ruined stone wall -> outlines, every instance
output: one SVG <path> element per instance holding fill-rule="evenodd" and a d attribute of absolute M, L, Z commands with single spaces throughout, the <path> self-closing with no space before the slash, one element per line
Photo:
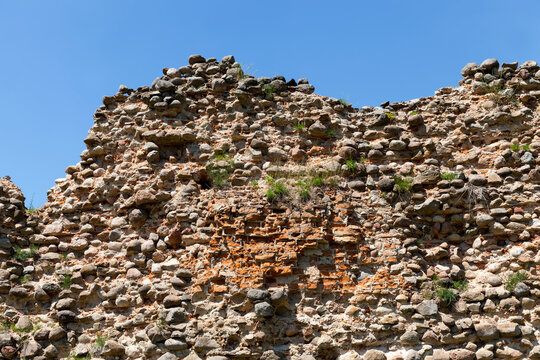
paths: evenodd
<path fill-rule="evenodd" d="M 280 76 L 256 79 L 245 74 L 232 56 L 220 60 L 191 56 L 187 67 L 167 68 L 151 86 L 132 89 L 123 86 L 97 110 L 79 163 L 66 169 L 66 175 L 48 192 L 48 202 L 33 214 L 24 213 L 22 194 L 9 182 L 1 181 L 2 244 L 3 262 L 0 269 L 1 319 L 6 330 L 0 335 L 1 354 L 7 358 L 30 358 L 225 359 L 507 359 L 540 358 L 537 300 L 540 295 L 537 273 L 540 187 L 538 174 L 540 69 L 535 62 L 501 64 L 491 58 L 479 65 L 467 64 L 458 88 L 440 88 L 433 97 L 357 109 L 341 100 L 316 95 L 307 80 L 288 80 Z"/>
<path fill-rule="evenodd" d="M 0 211 L 2 222 L 1 221 L 0 234 L 3 236 L 7 236 L 19 231 L 24 227 L 26 214 L 24 204 L 24 197 L 21 191 L 11 182 L 9 177 L 0 178 Z"/>

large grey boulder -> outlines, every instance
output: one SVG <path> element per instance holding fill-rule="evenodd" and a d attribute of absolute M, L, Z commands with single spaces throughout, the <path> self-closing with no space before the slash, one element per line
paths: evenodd
<path fill-rule="evenodd" d="M 416 306 L 416 311 L 420 314 L 424 316 L 431 316 L 437 314 L 438 310 L 438 306 L 435 300 L 424 300 L 423 302 Z"/>
<path fill-rule="evenodd" d="M 257 303 L 254 308 L 255 312 L 258 316 L 266 317 L 270 317 L 273 316 L 274 312 L 274 307 L 273 309 L 272 305 L 267 302 L 260 302 L 262 303 Z"/>
<path fill-rule="evenodd" d="M 496 325 L 491 323 L 486 322 L 483 322 L 479 323 L 474 325 L 474 326 L 477 336 L 483 341 L 488 341 L 497 340 L 499 337 L 499 332 Z"/>
<path fill-rule="evenodd" d="M 367 351 L 366 352 L 363 356 L 363 360 L 386 360 L 387 358 L 383 351 L 372 349 Z"/>

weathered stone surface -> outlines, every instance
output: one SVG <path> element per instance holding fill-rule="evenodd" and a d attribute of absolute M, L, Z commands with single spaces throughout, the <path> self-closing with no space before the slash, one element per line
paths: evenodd
<path fill-rule="evenodd" d="M 260 316 L 267 317 L 271 317 L 274 313 L 274 309 L 271 304 L 270 304 L 266 302 L 263 302 L 255 304 L 255 313 Z"/>
<path fill-rule="evenodd" d="M 486 322 L 482 322 L 477 324 L 476 325 L 475 323 L 474 328 L 478 337 L 483 341 L 490 341 L 495 340 L 499 338 L 499 332 L 496 324 Z"/>
<path fill-rule="evenodd" d="M 169 352 L 167 352 L 158 358 L 158 360 L 177 360 L 178 358 L 177 356 Z M 185 359 L 189 358 L 189 356 L 185 358 Z M 196 360 L 192 358 L 194 357 L 190 357 L 194 360 Z"/>
<path fill-rule="evenodd" d="M 502 348 L 497 348 L 495 353 L 498 358 L 515 360 L 519 359 L 523 359 L 524 355 L 521 351 L 515 348 L 513 348 L 509 346 L 506 346 Z"/>
<path fill-rule="evenodd" d="M 420 314 L 426 316 L 431 316 L 437 314 L 438 310 L 438 308 L 437 303 L 433 300 L 426 300 L 416 306 L 416 311 Z"/>
<path fill-rule="evenodd" d="M 475 356 L 476 357 L 474 352 L 466 349 L 454 349 L 456 350 L 451 350 L 449 351 L 449 355 L 451 360 L 475 360 Z"/>
<path fill-rule="evenodd" d="M 55 342 L 64 338 L 67 334 L 65 330 L 63 328 L 59 327 L 55 327 L 49 331 L 49 341 L 54 342 Z"/>
<path fill-rule="evenodd" d="M 18 320 L 16 324 L 15 323 L 15 328 L 23 332 L 27 332 L 32 330 L 33 329 L 33 325 L 29 317 L 27 316 L 21 316 Z"/>
<path fill-rule="evenodd" d="M 33 340 L 28 340 L 23 343 L 20 355 L 23 358 L 33 358 L 42 353 L 42 349 L 41 345 L 37 342 Z"/>
<path fill-rule="evenodd" d="M 105 356 L 123 356 L 125 352 L 125 350 L 124 346 L 113 340 L 109 340 L 105 342 L 102 352 L 100 353 Z"/>
<path fill-rule="evenodd" d="M 432 354 L 433 360 L 450 360 L 450 355 L 443 349 L 436 349 L 434 350 L 433 351 L 433 356 Z"/>
<path fill-rule="evenodd" d="M 373 350 L 373 349 L 365 352 L 363 356 L 363 360 L 386 360 L 387 358 L 383 351 L 377 350 Z"/>
<path fill-rule="evenodd" d="M 406 331 L 400 338 L 400 342 L 405 345 L 413 345 L 417 344 L 419 340 L 419 336 L 417 332 L 415 331 Z"/>
<path fill-rule="evenodd" d="M 73 311 L 67 310 L 62 310 L 57 313 L 57 318 L 60 323 L 67 323 L 72 322 L 76 320 L 76 315 Z"/>
<path fill-rule="evenodd" d="M 198 337 L 195 343 L 194 348 L 196 351 L 206 351 L 218 348 L 220 347 L 219 343 L 215 340 L 210 338 L 207 336 L 201 336 L 203 337 Z"/>
<path fill-rule="evenodd" d="M 478 289 L 469 289 L 461 295 L 461 298 L 465 301 L 469 302 L 480 301 L 484 300 L 485 297 L 482 291 Z"/>
<path fill-rule="evenodd" d="M 519 328 L 518 324 L 512 322 L 504 321 L 502 322 L 497 323 L 497 329 L 500 333 L 502 337 L 515 337 L 521 335 L 521 332 Z"/>
<path fill-rule="evenodd" d="M 529 353 L 529 357 L 532 359 L 540 359 L 540 345 L 536 345 Z"/>

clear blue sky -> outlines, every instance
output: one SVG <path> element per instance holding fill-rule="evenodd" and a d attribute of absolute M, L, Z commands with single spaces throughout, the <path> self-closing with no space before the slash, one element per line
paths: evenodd
<path fill-rule="evenodd" d="M 355 106 L 378 105 L 386 100 L 397 101 L 432 95 L 439 87 L 458 85 L 460 69 L 468 62 L 480 62 L 489 56 L 504 61 L 540 60 L 540 23 L 534 19 L 540 12 L 540 1 L 474 1 L 470 0 L 426 1 L 295 1 L 212 1 L 26 0 L 0 1 L 0 176 L 9 175 L 24 192 L 29 206 L 32 197 L 34 206 L 41 206 L 46 200 L 46 192 L 54 183 L 54 179 L 64 177 L 64 169 L 80 160 L 79 155 L 84 148 L 83 140 L 93 123 L 92 114 L 100 104 L 102 96 L 114 94 L 121 83 L 133 88 L 151 83 L 161 72 L 162 67 L 186 66 L 188 56 L 195 53 L 218 58 L 231 54 L 255 76 L 283 75 L 287 78 L 308 78 L 319 94 L 346 99 Z"/>

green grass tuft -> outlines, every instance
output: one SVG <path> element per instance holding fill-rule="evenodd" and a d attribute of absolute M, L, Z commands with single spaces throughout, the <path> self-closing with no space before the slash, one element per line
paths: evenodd
<path fill-rule="evenodd" d="M 61 285 L 62 289 L 66 289 L 70 288 L 70 287 L 72 283 L 72 275 L 68 274 L 66 274 L 65 276 L 64 274 L 63 280 Z"/>
<path fill-rule="evenodd" d="M 275 200 L 277 197 L 277 195 L 273 190 L 269 189 L 266 193 L 267 200 L 271 202 Z"/>
<path fill-rule="evenodd" d="M 310 186 L 319 187 L 321 187 L 323 184 L 323 177 L 319 175 L 315 176 L 309 181 Z"/>
<path fill-rule="evenodd" d="M 268 100 L 274 100 L 275 89 L 272 85 L 268 84 L 264 84 L 262 88 L 265 94 L 265 98 Z"/>
<path fill-rule="evenodd" d="M 89 354 L 85 356 L 80 355 L 76 356 L 77 355 L 72 355 L 67 359 L 78 360 L 90 360 L 91 358 L 91 356 Z"/>
<path fill-rule="evenodd" d="M 530 145 L 527 144 L 523 145 L 515 144 L 511 144 L 510 147 L 511 150 L 515 152 L 517 152 L 521 150 L 528 151 L 530 150 Z"/>
<path fill-rule="evenodd" d="M 219 188 L 224 187 L 228 185 L 228 181 L 230 174 L 226 171 L 223 169 L 211 169 L 208 173 L 212 183 L 212 186 L 215 187 Z"/>
<path fill-rule="evenodd" d="M 490 100 L 491 100 L 499 106 L 504 105 L 509 105 L 507 104 L 518 102 L 518 107 L 519 102 L 516 96 L 516 88 L 509 89 L 502 86 L 490 86 L 492 87 L 487 87 L 486 92 Z"/>
<path fill-rule="evenodd" d="M 267 183 L 272 186 L 271 187 L 271 188 L 267 190 L 266 194 L 267 200 L 272 202 L 273 201 L 279 198 L 284 197 L 289 194 L 289 191 L 287 187 L 283 183 L 277 182 L 271 177 L 267 175 Z"/>
<path fill-rule="evenodd" d="M 277 182 L 272 186 L 272 190 L 279 196 L 284 196 L 288 194 L 289 192 L 289 191 L 285 185 L 281 183 Z"/>
<path fill-rule="evenodd" d="M 13 254 L 14 259 L 20 262 L 24 262 L 30 258 L 34 257 L 38 250 L 38 248 L 36 245 L 32 244 L 33 245 L 30 245 L 29 249 L 24 249 L 17 247 L 14 248 L 14 256 Z"/>
<path fill-rule="evenodd" d="M 402 177 L 402 176 L 397 175 L 394 177 L 394 181 L 395 187 L 396 187 L 398 192 L 402 193 L 403 192 L 407 192 L 407 193 L 411 191 L 413 183 L 413 178 L 409 176 Z"/>
<path fill-rule="evenodd" d="M 299 195 L 302 200 L 306 200 L 310 198 L 310 191 L 311 185 L 303 181 L 299 181 L 295 184 L 301 188 L 299 192 Z"/>
<path fill-rule="evenodd" d="M 206 171 L 209 179 L 210 179 L 212 187 L 221 188 L 229 185 L 228 180 L 231 175 L 232 171 L 232 162 L 229 155 L 224 153 L 218 153 L 214 155 L 215 161 L 227 161 L 230 163 L 225 167 L 221 166 L 217 166 L 212 161 L 206 165 Z"/>
<path fill-rule="evenodd" d="M 310 194 L 309 189 L 302 189 L 299 191 L 299 195 L 302 200 L 308 200 L 310 198 Z"/>
<path fill-rule="evenodd" d="M 444 301 L 447 305 L 451 305 L 453 303 L 457 300 L 457 295 L 452 289 L 446 288 L 441 287 L 441 288 L 436 289 L 435 295 L 439 300 Z"/>
<path fill-rule="evenodd" d="M 351 172 L 355 172 L 357 169 L 357 162 L 355 160 L 349 159 L 348 161 L 347 159 L 345 166 L 346 164 L 347 169 Z"/>
<path fill-rule="evenodd" d="M 458 176 L 458 174 L 451 172 L 442 172 L 440 176 L 442 180 L 446 180 L 450 181 L 456 179 Z"/>
<path fill-rule="evenodd" d="M 468 285 L 466 281 L 464 280 L 458 280 L 460 281 L 455 281 L 452 283 L 452 287 L 457 290 L 459 291 L 463 291 L 467 289 L 468 287 Z"/>
<path fill-rule="evenodd" d="M 247 76 L 242 68 L 243 67 L 239 64 L 237 64 L 237 71 L 236 76 L 237 80 L 241 80 L 245 78 Z"/>
<path fill-rule="evenodd" d="M 8 322 L 6 321 L 1 324 L 2 329 L 4 332 L 9 331 L 14 332 L 18 334 L 26 334 L 33 333 L 40 329 L 42 326 L 39 324 L 35 325 L 30 329 L 19 329 L 17 328 L 15 323 Z"/>
<path fill-rule="evenodd" d="M 505 283 L 505 287 L 508 291 L 512 292 L 517 284 L 527 279 L 527 272 L 518 271 L 509 275 L 509 276 Z"/>
<path fill-rule="evenodd" d="M 97 336 L 96 340 L 95 341 L 96 346 L 100 349 L 102 349 L 103 348 L 105 344 L 108 339 L 108 337 L 106 336 Z"/>

